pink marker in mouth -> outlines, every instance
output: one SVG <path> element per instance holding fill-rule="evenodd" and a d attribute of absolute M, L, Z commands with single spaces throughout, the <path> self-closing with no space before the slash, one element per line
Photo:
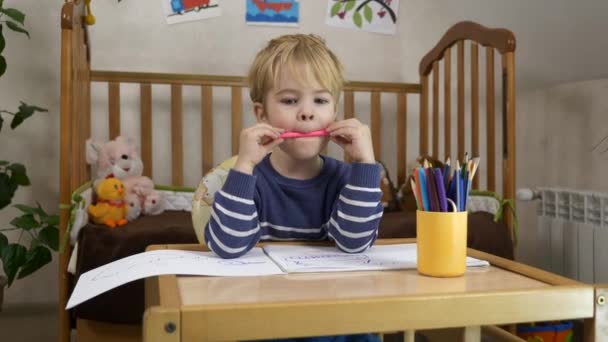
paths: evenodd
<path fill-rule="evenodd" d="M 293 132 L 285 132 L 283 133 L 278 137 L 286 139 L 291 138 L 313 137 L 325 136 L 329 136 L 329 132 L 325 129 L 319 129 L 321 130 L 311 131 L 306 133 L 291 131 Z"/>

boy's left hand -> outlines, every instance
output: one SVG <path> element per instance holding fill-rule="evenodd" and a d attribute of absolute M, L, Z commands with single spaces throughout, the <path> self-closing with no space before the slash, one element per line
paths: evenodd
<path fill-rule="evenodd" d="M 327 127 L 331 140 L 341 146 L 348 155 L 354 161 L 364 163 L 376 163 L 372 143 L 370 128 L 355 118 L 334 122 Z"/>

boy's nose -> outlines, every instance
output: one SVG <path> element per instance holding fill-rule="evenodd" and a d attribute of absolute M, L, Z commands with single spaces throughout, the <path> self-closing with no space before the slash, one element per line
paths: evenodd
<path fill-rule="evenodd" d="M 313 114 L 300 113 L 298 118 L 299 118 L 300 121 L 308 121 L 313 120 L 314 116 Z"/>

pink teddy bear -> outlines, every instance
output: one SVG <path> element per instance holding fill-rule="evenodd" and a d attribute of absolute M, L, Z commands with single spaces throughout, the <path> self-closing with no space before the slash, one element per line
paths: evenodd
<path fill-rule="evenodd" d="M 129 204 L 129 208 L 127 216 L 129 221 L 133 220 L 141 214 L 150 215 L 161 214 L 164 210 L 164 202 L 161 194 L 154 189 L 154 184 L 150 178 L 142 176 L 143 170 L 143 163 L 137 152 L 136 146 L 133 140 L 129 138 L 118 136 L 114 140 L 104 143 L 95 142 L 90 139 L 86 141 L 86 155 L 87 163 L 95 166 L 95 174 L 94 187 L 101 180 L 110 177 L 115 177 L 121 180 L 125 187 L 125 197 Z M 150 203 L 154 202 L 154 207 L 146 209 L 145 205 L 147 197 L 150 197 Z"/>

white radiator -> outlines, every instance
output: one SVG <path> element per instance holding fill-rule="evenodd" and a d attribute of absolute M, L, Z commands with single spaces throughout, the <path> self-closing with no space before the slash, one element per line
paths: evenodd
<path fill-rule="evenodd" d="M 541 263 L 540 267 L 546 270 L 588 283 L 608 283 L 608 194 L 555 188 L 539 188 L 533 191 L 526 189 L 518 191 L 518 198 L 526 200 L 539 199 L 538 209 L 537 240 Z"/>

